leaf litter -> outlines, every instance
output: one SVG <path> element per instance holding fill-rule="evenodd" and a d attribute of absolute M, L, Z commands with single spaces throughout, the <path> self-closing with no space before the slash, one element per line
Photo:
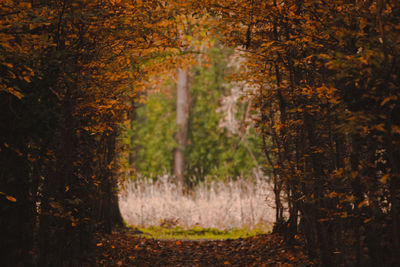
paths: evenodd
<path fill-rule="evenodd" d="M 140 237 L 132 233 L 121 231 L 116 231 L 111 234 L 98 237 L 96 248 L 95 266 L 197 266 L 318 266 L 315 262 L 310 261 L 305 252 L 300 240 L 296 240 L 297 245 L 291 245 L 285 242 L 281 236 L 277 234 L 262 234 L 247 238 L 219 240 L 193 240 L 169 239 L 159 240 Z M 93 261 L 91 264 L 86 266 L 93 266 Z"/>

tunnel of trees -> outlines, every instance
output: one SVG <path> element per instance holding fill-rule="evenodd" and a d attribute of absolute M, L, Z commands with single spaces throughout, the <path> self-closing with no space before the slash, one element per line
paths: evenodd
<path fill-rule="evenodd" d="M 320 259 L 322 266 L 400 266 L 400 65 L 400 2 L 395 0 L 341 0 L 337 1 L 291 0 L 162 1 L 118 0 L 1 0 L 0 7 L 0 245 L 3 266 L 77 266 L 92 253 L 95 234 L 109 232 L 123 223 L 118 207 L 118 152 L 122 149 L 118 141 L 120 126 L 135 107 L 134 102 L 138 95 L 146 89 L 146 78 L 159 72 L 196 64 L 196 43 L 190 40 L 201 40 L 217 34 L 225 45 L 239 49 L 246 60 L 235 79 L 246 82 L 257 89 L 251 95 L 253 110 L 259 114 L 255 127 L 264 142 L 262 149 L 273 178 L 276 207 L 275 231 L 282 233 L 288 242 L 298 235 L 303 235 L 309 256 Z M 283 215 L 283 200 L 288 202 L 289 217 Z"/>

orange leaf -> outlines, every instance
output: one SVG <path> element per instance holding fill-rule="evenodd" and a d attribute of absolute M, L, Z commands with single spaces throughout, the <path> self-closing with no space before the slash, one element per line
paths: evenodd
<path fill-rule="evenodd" d="M 17 201 L 16 198 L 15 198 L 11 196 L 6 196 L 7 200 L 8 200 L 12 202 L 16 202 Z"/>
<path fill-rule="evenodd" d="M 368 205 L 368 199 L 365 199 L 365 200 L 358 204 L 358 207 L 359 209 L 366 205 Z"/>
<path fill-rule="evenodd" d="M 378 131 L 385 132 L 385 129 L 383 123 L 377 125 L 376 124 L 375 129 L 377 129 Z"/>
<path fill-rule="evenodd" d="M 391 97 L 387 97 L 381 102 L 380 106 L 384 106 L 387 102 L 391 100 Z"/>
<path fill-rule="evenodd" d="M 178 246 L 182 244 L 180 240 L 177 240 L 176 242 L 176 246 L 177 244 Z"/>
<path fill-rule="evenodd" d="M 388 179 L 390 176 L 390 174 L 386 174 L 380 178 L 379 181 L 380 183 L 385 184 L 386 184 Z"/>
<path fill-rule="evenodd" d="M 0 192 L 0 195 L 3 195 L 7 198 L 6 199 L 12 202 L 16 202 L 17 201 L 16 198 L 15 198 L 11 196 L 9 196 L 2 192 Z"/>
<path fill-rule="evenodd" d="M 3 62 L 5 63 L 0 63 L 8 67 L 9 68 L 13 68 L 13 65 L 10 63 L 9 63 Z"/>
<path fill-rule="evenodd" d="M 334 198 L 338 196 L 339 195 L 335 192 L 332 192 L 329 194 L 329 198 Z"/>

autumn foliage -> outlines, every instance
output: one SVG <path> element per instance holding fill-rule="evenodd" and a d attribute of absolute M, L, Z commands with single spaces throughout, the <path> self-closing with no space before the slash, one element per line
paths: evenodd
<path fill-rule="evenodd" d="M 389 266 L 399 264 L 400 242 L 399 224 L 400 174 L 400 111 L 399 70 L 400 6 L 398 1 L 229 1 L 209 3 L 209 10 L 222 19 L 221 31 L 225 32 L 227 41 L 246 50 L 248 62 L 241 78 L 258 87 L 255 107 L 259 112 L 258 128 L 265 141 L 273 140 L 273 147 L 263 146 L 270 165 L 273 170 L 276 199 L 276 229 L 286 234 L 289 241 L 298 231 L 304 234 L 310 254 L 321 259 L 324 266 L 366 266 L 370 265 Z M 281 199 L 282 194 L 289 203 L 289 220 L 283 218 Z"/>
<path fill-rule="evenodd" d="M 40 266 L 78 266 L 85 252 L 91 247 L 92 233 L 102 231 L 110 232 L 112 227 L 122 223 L 117 204 L 115 168 L 116 139 L 119 123 L 124 119 L 137 90 L 141 87 L 141 81 L 148 73 L 145 63 L 159 54 L 172 53 L 173 49 L 180 46 L 173 18 L 167 3 L 134 1 L 101 1 L 93 0 L 71 1 L 20 1 L 6 0 L 0 2 L 0 99 L 1 103 L 0 120 L 1 134 L 0 138 L 1 160 L 0 170 L 1 250 L 3 255 L 9 255 L 2 262 L 2 266 L 30 266 L 34 263 Z"/>
<path fill-rule="evenodd" d="M 30 266 L 33 262 L 41 266 L 77 266 L 92 245 L 93 232 L 110 232 L 114 226 L 122 223 L 117 204 L 115 176 L 118 126 L 125 118 L 137 91 L 143 89 L 144 79 L 169 64 L 181 63 L 178 57 L 186 43 L 179 38 L 183 25 L 207 24 L 207 30 L 221 33 L 226 44 L 243 50 L 248 62 L 237 78 L 255 86 L 254 108 L 259 114 L 257 127 L 265 142 L 264 151 L 273 174 L 276 203 L 276 228 L 291 242 L 298 232 L 304 235 L 309 254 L 320 259 L 324 266 L 399 266 L 400 244 L 400 89 L 399 43 L 400 37 L 400 2 L 392 0 L 351 1 L 271 0 L 182 1 L 98 0 L 1 0 L 0 7 L 0 209 L 1 252 L 8 256 L 2 263 L 6 266 Z M 284 217 L 282 201 L 289 202 L 289 218 Z"/>

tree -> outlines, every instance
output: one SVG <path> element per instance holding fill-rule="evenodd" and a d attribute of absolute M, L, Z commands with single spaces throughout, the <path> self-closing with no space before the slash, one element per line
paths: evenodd
<path fill-rule="evenodd" d="M 185 159 L 184 155 L 187 143 L 188 128 L 189 110 L 189 96 L 188 75 L 187 71 L 181 68 L 178 68 L 177 73 L 176 108 L 176 129 L 177 129 L 175 137 L 177 146 L 174 150 L 174 155 L 173 172 L 180 184 L 186 184 L 185 175 Z"/>
<path fill-rule="evenodd" d="M 263 159 L 260 152 L 261 140 L 257 136 L 252 126 L 251 117 L 248 113 L 250 109 L 246 99 L 240 100 L 241 92 L 237 95 L 232 95 L 232 86 L 227 79 L 227 76 L 235 72 L 235 67 L 228 67 L 228 61 L 232 53 L 231 49 L 223 48 L 219 43 L 208 49 L 204 49 L 208 59 L 202 58 L 202 64 L 192 67 L 190 74 L 190 109 L 189 113 L 187 145 L 184 152 L 185 162 L 185 174 L 188 184 L 193 185 L 206 179 L 222 179 L 243 177 L 248 178 L 254 175 L 253 171 Z M 170 81 L 156 85 L 157 91 L 148 91 L 145 103 L 140 105 L 135 114 L 135 120 L 131 123 L 133 131 L 125 131 L 125 141 L 133 135 L 134 142 L 128 146 L 134 151 L 135 168 L 139 177 L 155 178 L 159 175 L 167 173 L 173 174 L 173 164 L 172 151 L 177 145 L 172 135 L 176 131 L 175 120 L 175 113 L 176 93 L 175 86 Z M 226 123 L 228 117 L 235 124 L 233 128 Z M 252 159 L 252 153 L 256 160 Z"/>
<path fill-rule="evenodd" d="M 253 171 L 258 168 L 262 158 L 260 149 L 261 141 L 252 129 L 252 117 L 249 113 L 251 104 L 248 99 L 241 99 L 244 93 L 239 90 L 240 85 L 230 81 L 228 76 L 237 72 L 236 66 L 229 66 L 229 61 L 233 55 L 232 49 L 226 48 L 217 42 L 207 52 L 211 61 L 207 67 L 195 67 L 193 73 L 193 80 L 191 84 L 191 107 L 189 121 L 189 139 L 190 143 L 187 148 L 187 175 L 196 183 L 206 178 L 226 179 L 231 178 L 235 179 L 240 177 L 247 178 L 255 175 Z"/>

